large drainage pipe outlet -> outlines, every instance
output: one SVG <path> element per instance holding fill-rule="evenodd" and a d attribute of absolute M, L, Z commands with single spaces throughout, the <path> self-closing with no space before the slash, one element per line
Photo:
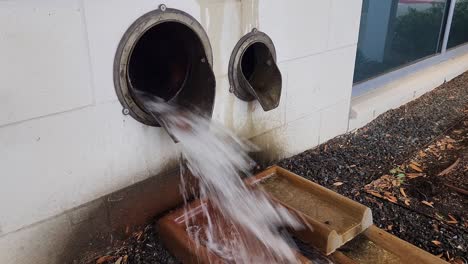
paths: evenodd
<path fill-rule="evenodd" d="M 230 91 L 241 100 L 248 101 L 258 100 L 264 111 L 269 111 L 278 107 L 280 101 L 282 86 L 282 78 L 281 73 L 276 63 L 276 53 L 274 45 L 269 36 L 255 29 L 243 37 L 242 37 L 235 47 L 232 53 L 229 64 L 229 70 L 228 74 L 230 83 Z"/>
<path fill-rule="evenodd" d="M 145 109 L 142 94 L 149 95 L 144 98 L 159 98 L 165 101 L 196 111 L 205 116 L 212 116 L 215 94 L 215 77 L 212 69 L 213 61 L 212 51 L 208 36 L 196 19 L 184 12 L 161 5 L 158 9 L 144 15 L 135 21 L 125 33 L 117 49 L 114 64 L 114 83 L 119 100 L 123 106 L 124 114 L 128 114 L 140 122 L 152 126 L 161 126 L 161 118 Z"/>

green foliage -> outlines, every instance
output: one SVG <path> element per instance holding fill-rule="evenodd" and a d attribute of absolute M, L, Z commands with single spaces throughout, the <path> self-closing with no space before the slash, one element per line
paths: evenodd
<path fill-rule="evenodd" d="M 410 62 L 436 53 L 440 35 L 445 6 L 445 3 L 434 3 L 430 8 L 422 10 L 417 10 L 414 8 L 409 8 L 408 13 L 402 16 L 396 18 L 394 29 L 394 33 L 389 56 L 389 59 L 397 60 L 400 63 Z"/>
<path fill-rule="evenodd" d="M 399 166 L 397 166 L 389 171 L 391 175 L 395 177 L 399 180 L 399 181 L 401 185 L 404 181 L 406 177 L 406 175 L 403 169 Z"/>

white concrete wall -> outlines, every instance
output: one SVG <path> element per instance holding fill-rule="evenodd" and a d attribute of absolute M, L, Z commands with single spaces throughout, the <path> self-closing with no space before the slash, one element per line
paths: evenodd
<path fill-rule="evenodd" d="M 0 263 L 54 263 L 71 228 L 70 219 L 60 214 L 65 211 L 159 173 L 167 168 L 177 158 L 177 148 L 162 129 L 147 127 L 122 114 L 114 89 L 112 71 L 115 50 L 123 34 L 132 22 L 145 13 L 158 7 L 163 1 L 145 0 L 13 0 L 0 2 L 0 84 L 0 165 L 2 176 L 0 187 Z M 209 35 L 213 49 L 217 91 L 214 119 L 233 129 L 242 136 L 250 138 L 277 158 L 299 153 L 346 131 L 347 127 L 361 6 L 361 0 L 295 1 L 275 0 L 165 0 L 167 6 L 184 10 L 199 20 Z M 232 49 L 238 40 L 254 26 L 269 34 L 276 44 L 278 59 L 284 82 L 280 108 L 265 114 L 257 103 L 243 103 L 228 92 L 227 66 Z"/>
<path fill-rule="evenodd" d="M 134 0 L 13 0 L 0 2 L 0 130 L 0 165 L 2 176 L 0 183 L 0 263 L 62 263 L 58 258 L 78 222 L 101 205 L 101 200 L 76 210 L 72 209 L 166 170 L 175 164 L 178 150 L 163 129 L 145 126 L 120 113 L 122 108 L 115 95 L 112 72 L 115 51 L 123 34 L 132 22 L 145 13 L 157 8 L 164 1 Z M 441 64 L 394 82 L 362 97 L 351 100 L 352 82 L 362 0 L 330 0 L 326 1 L 290 0 L 165 0 L 166 6 L 182 9 L 198 19 L 209 35 L 213 49 L 215 74 L 217 81 L 217 93 L 213 118 L 245 137 L 250 138 L 274 159 L 290 156 L 310 148 L 335 136 L 366 124 L 379 114 L 415 98 L 468 69 L 468 55 Z M 283 75 L 283 91 L 280 107 L 265 114 L 257 102 L 247 103 L 239 100 L 228 92 L 227 67 L 231 51 L 238 40 L 254 27 L 269 34 L 276 44 L 279 66 Z M 156 202 L 159 194 L 155 189 Z"/>
<path fill-rule="evenodd" d="M 265 152 L 272 153 L 272 159 L 290 156 L 310 148 L 335 136 L 346 132 L 358 35 L 361 6 L 361 0 L 344 1 L 340 0 L 324 1 L 303 1 L 266 1 L 260 2 L 260 12 L 259 21 L 260 29 L 269 34 L 276 43 L 281 70 L 285 77 L 281 119 L 285 120 L 273 130 L 263 130 L 255 131 L 253 141 L 262 147 Z M 270 120 L 269 114 L 258 112 L 260 120 Z"/>

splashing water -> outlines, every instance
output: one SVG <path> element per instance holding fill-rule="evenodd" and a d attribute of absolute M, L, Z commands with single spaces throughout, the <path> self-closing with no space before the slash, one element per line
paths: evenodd
<path fill-rule="evenodd" d="M 152 98 L 144 101 L 146 109 L 154 115 L 166 128 L 171 135 L 178 140 L 185 165 L 198 182 L 198 190 L 192 190 L 181 172 L 181 191 L 185 199 L 185 215 L 187 226 L 187 230 L 198 245 L 202 244 L 229 263 L 299 263 L 292 245 L 291 239 L 281 231 L 284 227 L 301 228 L 301 224 L 285 208 L 272 203 L 263 193 L 246 187 L 241 176 L 250 176 L 249 171 L 254 163 L 249 157 L 247 153 L 256 149 L 253 145 L 238 138 L 232 133 L 223 127 L 212 123 L 210 119 L 198 115 L 191 111 L 187 111 Z M 201 204 L 204 221 L 204 228 L 196 224 L 189 212 L 188 203 L 189 193 L 198 193 L 200 200 L 210 202 Z"/>

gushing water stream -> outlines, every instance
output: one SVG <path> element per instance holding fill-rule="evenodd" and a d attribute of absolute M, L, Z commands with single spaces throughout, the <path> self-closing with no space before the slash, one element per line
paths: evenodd
<path fill-rule="evenodd" d="M 184 177 L 185 173 L 181 172 L 181 192 L 184 196 L 186 204 L 185 215 L 187 226 L 187 230 L 198 245 L 204 245 L 228 263 L 298 263 L 291 239 L 281 231 L 284 227 L 301 228 L 301 224 L 286 209 L 271 202 L 262 192 L 253 190 L 244 184 L 241 176 L 250 176 L 249 172 L 254 163 L 247 154 L 256 148 L 248 142 L 241 140 L 228 130 L 207 118 L 163 102 L 157 102 L 152 98 L 145 102 L 145 108 L 161 121 L 171 135 L 180 142 L 183 163 L 181 167 L 186 167 L 196 179 L 197 185 L 194 190 Z M 188 200 L 193 193 L 197 193 L 201 201 L 210 201 L 201 205 L 204 221 L 203 227 L 193 219 L 189 213 Z"/>

